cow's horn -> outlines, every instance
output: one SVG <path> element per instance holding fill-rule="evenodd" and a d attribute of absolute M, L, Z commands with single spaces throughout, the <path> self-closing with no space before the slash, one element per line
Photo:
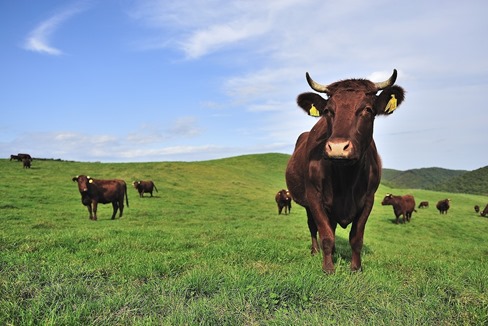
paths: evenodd
<path fill-rule="evenodd" d="M 306 77 L 307 81 L 311 88 L 318 92 L 325 93 L 327 93 L 328 95 L 329 91 L 328 86 L 317 83 L 311 78 L 308 72 L 306 72 Z"/>
<path fill-rule="evenodd" d="M 386 88 L 393 85 L 395 83 L 397 76 L 397 70 L 395 69 L 394 68 L 393 73 L 389 79 L 385 81 L 375 83 L 375 85 L 378 91 Z"/>

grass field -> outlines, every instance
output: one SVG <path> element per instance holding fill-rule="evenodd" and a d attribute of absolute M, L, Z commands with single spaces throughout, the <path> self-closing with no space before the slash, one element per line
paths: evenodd
<path fill-rule="evenodd" d="M 118 163 L 114 164 L 50 161 L 33 161 L 32 169 L 22 169 L 21 163 L 0 159 L 0 325 L 292 325 L 483 325 L 488 323 L 488 219 L 474 213 L 474 204 L 484 207 L 488 201 L 487 197 L 418 190 L 399 190 L 380 186 L 366 230 L 362 273 L 349 273 L 351 254 L 347 239 L 349 230 L 337 229 L 336 273 L 328 276 L 321 271 L 321 256 L 310 256 L 310 242 L 304 209 L 295 204 L 290 215 L 278 215 L 274 195 L 280 188 L 285 188 L 284 171 L 289 156 L 278 154 L 264 154 L 201 162 Z M 72 177 L 83 173 L 101 179 L 122 178 L 129 184 L 136 179 L 153 179 L 159 191 L 152 197 L 139 198 L 136 189 L 129 188 L 129 205 L 121 219 L 110 220 L 112 205 L 99 205 L 98 222 L 90 221 Z M 418 202 L 428 200 L 432 207 L 418 210 L 408 224 L 395 225 L 392 207 L 379 205 L 386 192 L 397 194 L 413 194 Z M 435 202 L 448 197 L 453 201 L 448 215 L 440 215 L 435 208 Z"/>

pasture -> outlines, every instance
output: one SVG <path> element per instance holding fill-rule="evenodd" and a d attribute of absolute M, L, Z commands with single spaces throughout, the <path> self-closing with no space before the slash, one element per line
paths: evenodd
<path fill-rule="evenodd" d="M 488 197 L 419 190 L 401 190 L 380 186 L 365 233 L 362 272 L 349 272 L 351 253 L 348 241 L 348 229 L 337 228 L 335 274 L 326 276 L 321 269 L 321 256 L 310 256 L 310 240 L 304 209 L 294 203 L 290 215 L 278 215 L 274 196 L 279 189 L 285 188 L 284 171 L 289 156 L 280 154 L 263 154 L 200 162 L 100 163 L 49 161 L 33 161 L 31 169 L 23 169 L 21 163 L 0 160 L 0 325 L 53 324 L 70 325 L 158 324 L 165 325 L 362 325 L 480 325 L 488 323 L 488 218 L 483 218 L 474 212 L 473 205 L 486 206 Z M 77 185 L 70 179 L 80 173 L 103 179 L 122 178 L 128 183 L 129 205 L 121 219 L 110 220 L 112 205 L 99 205 L 97 222 L 88 220 L 88 211 L 81 203 Z M 396 226 L 392 206 L 380 206 L 385 193 L 414 195 L 417 202 L 428 200 L 431 207 L 417 210 L 409 224 Z M 136 179 L 153 180 L 160 191 L 142 199 L 130 184 Z M 445 198 L 453 200 L 448 215 L 439 215 L 434 203 Z"/>

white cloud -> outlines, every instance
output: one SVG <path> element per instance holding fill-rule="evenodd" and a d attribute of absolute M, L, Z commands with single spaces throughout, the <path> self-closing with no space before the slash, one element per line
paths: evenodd
<path fill-rule="evenodd" d="M 33 31 L 31 31 L 24 43 L 24 48 L 31 51 L 53 55 L 62 55 L 63 53 L 61 50 L 50 45 L 51 38 L 58 28 L 63 23 L 71 17 L 76 14 L 83 10 L 82 6 L 76 5 L 61 12 L 53 16 L 39 24 Z"/>

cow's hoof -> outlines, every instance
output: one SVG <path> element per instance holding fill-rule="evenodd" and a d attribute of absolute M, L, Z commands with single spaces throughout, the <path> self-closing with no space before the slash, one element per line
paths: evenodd
<path fill-rule="evenodd" d="M 311 255 L 314 256 L 315 254 L 319 253 L 319 249 L 314 247 L 312 247 L 311 250 Z"/>

